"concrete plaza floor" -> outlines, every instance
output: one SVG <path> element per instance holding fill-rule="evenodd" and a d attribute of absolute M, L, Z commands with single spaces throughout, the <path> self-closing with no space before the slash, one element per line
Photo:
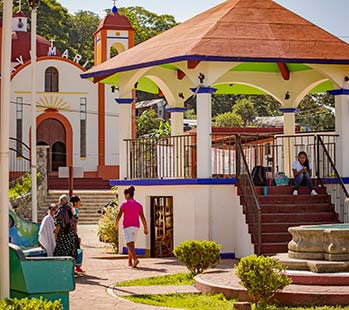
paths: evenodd
<path fill-rule="evenodd" d="M 99 310 L 118 309 L 122 310 L 135 309 L 164 309 L 159 307 L 149 306 L 132 303 L 117 296 L 139 293 L 137 294 L 147 293 L 149 288 L 136 287 L 130 288 L 114 289 L 110 288 L 116 283 L 121 281 L 181 272 L 187 272 L 186 268 L 174 258 L 168 258 L 158 259 L 148 258 L 140 259 L 140 263 L 137 269 L 128 267 L 128 262 L 125 256 L 110 254 L 109 255 L 104 243 L 99 242 L 97 235 L 97 225 L 79 225 L 78 232 L 82 240 L 82 245 L 84 252 L 83 269 L 87 272 L 82 276 L 76 277 L 76 290 L 70 293 L 70 310 L 89 310 L 87 309 Z M 190 286 L 180 287 L 167 287 L 156 287 L 151 289 L 151 293 L 198 292 L 195 288 Z M 227 264 L 232 266 L 232 260 L 222 262 L 222 268 L 228 268 Z"/>

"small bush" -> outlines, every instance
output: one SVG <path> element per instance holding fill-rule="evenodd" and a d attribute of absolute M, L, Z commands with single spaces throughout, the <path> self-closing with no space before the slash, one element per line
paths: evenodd
<path fill-rule="evenodd" d="M 110 243 L 113 247 L 115 251 L 117 251 L 118 243 L 118 232 L 115 228 L 115 220 L 118 213 L 118 209 L 119 209 L 116 202 L 112 202 L 114 203 L 109 203 L 109 205 L 105 208 L 105 212 L 101 217 L 98 223 L 98 231 L 97 233 L 101 242 Z"/>
<path fill-rule="evenodd" d="M 13 200 L 31 191 L 32 181 L 31 173 L 27 173 L 24 175 L 10 186 L 9 191 L 9 200 Z M 41 177 L 39 171 L 37 174 L 37 182 L 39 183 Z"/>
<path fill-rule="evenodd" d="M 221 246 L 213 241 L 207 241 L 203 240 L 199 241 L 194 240 L 190 240 L 181 243 L 180 245 L 175 248 L 173 252 L 176 257 L 186 266 L 193 276 L 201 273 L 210 267 L 214 267 L 218 264 L 220 251 Z"/>
<path fill-rule="evenodd" d="M 252 255 L 241 259 L 237 267 L 236 273 L 240 280 L 240 284 L 245 287 L 249 295 L 256 304 L 256 309 L 265 309 L 265 305 L 267 304 L 271 297 L 273 297 L 275 293 L 291 283 L 291 281 L 285 272 L 286 267 L 280 264 L 280 263 L 277 259 L 268 257 Z"/>
<path fill-rule="evenodd" d="M 38 299 L 33 298 L 31 299 L 25 298 L 21 299 L 13 298 L 14 299 L 10 299 L 0 300 L 0 310 L 63 310 L 63 306 L 60 300 L 53 301 L 43 300 L 42 298 Z"/>

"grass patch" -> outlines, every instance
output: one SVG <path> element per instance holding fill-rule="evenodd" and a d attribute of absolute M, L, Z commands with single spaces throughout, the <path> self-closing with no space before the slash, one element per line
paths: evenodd
<path fill-rule="evenodd" d="M 194 280 L 192 275 L 189 273 L 179 273 L 177 274 L 173 274 L 169 275 L 152 277 L 120 282 L 116 284 L 114 285 L 116 286 L 143 286 L 164 285 L 190 285 L 194 284 Z"/>
<path fill-rule="evenodd" d="M 235 300 L 231 299 L 226 299 L 223 294 L 216 294 L 212 295 L 204 294 L 190 294 L 185 293 L 181 294 L 145 295 L 125 296 L 125 298 L 136 303 L 173 308 L 178 308 L 192 310 L 210 310 L 215 309 L 224 310 L 228 310 L 236 309 L 233 307 Z M 336 306 L 292 307 L 285 307 L 272 305 L 268 305 L 265 310 L 348 310 L 348 306 Z M 256 308 L 252 307 L 253 310 Z"/>
<path fill-rule="evenodd" d="M 209 310 L 217 309 L 222 310 L 232 310 L 233 308 L 234 300 L 229 300 L 225 298 L 223 294 L 210 295 L 202 294 L 168 294 L 164 295 L 144 295 L 130 296 L 124 297 L 134 302 L 139 303 L 150 305 L 169 307 L 186 309 Z"/>

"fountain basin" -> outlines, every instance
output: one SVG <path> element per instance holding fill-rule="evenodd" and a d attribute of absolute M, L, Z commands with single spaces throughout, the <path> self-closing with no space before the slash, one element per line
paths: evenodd
<path fill-rule="evenodd" d="M 294 227 L 290 227 L 288 230 L 292 236 L 292 240 L 288 243 L 288 257 L 291 258 L 302 259 L 336 261 L 349 261 L 349 224 L 330 224 L 326 225 L 306 225 Z"/>

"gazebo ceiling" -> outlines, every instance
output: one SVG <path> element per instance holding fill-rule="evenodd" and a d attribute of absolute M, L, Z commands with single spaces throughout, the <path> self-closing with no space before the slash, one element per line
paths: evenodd
<path fill-rule="evenodd" d="M 349 64 L 349 45 L 308 21 L 270 0 L 228 0 L 163 33 L 132 48 L 97 66 L 82 74 L 83 78 L 99 77 L 104 78 L 116 73 L 136 69 L 169 64 L 180 61 L 229 61 L 257 63 L 289 63 L 345 64 Z M 241 64 L 242 70 L 253 70 L 253 67 L 248 64 Z M 306 66 L 297 68 L 293 70 L 305 70 Z M 274 66 L 269 64 L 262 70 L 269 70 L 267 67 Z M 232 70 L 239 70 L 238 66 Z"/>

